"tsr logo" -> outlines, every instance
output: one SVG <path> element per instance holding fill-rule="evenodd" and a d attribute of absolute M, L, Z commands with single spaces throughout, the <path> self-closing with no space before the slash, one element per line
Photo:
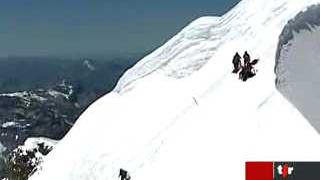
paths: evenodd
<path fill-rule="evenodd" d="M 293 167 L 289 167 L 288 163 L 284 163 L 286 164 L 280 165 L 278 166 L 277 169 L 278 174 L 282 176 L 283 179 L 286 179 L 290 176 L 288 175 L 292 175 L 294 169 Z"/>

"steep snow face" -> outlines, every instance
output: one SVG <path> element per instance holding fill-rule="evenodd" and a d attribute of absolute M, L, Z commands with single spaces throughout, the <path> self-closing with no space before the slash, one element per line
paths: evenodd
<path fill-rule="evenodd" d="M 244 179 L 244 163 L 251 160 L 276 161 L 320 160 L 320 136 L 297 110 L 275 89 L 274 76 L 275 57 L 279 35 L 288 21 L 310 5 L 320 2 L 319 0 L 294 1 L 290 0 L 244 0 L 223 17 L 204 17 L 192 23 L 170 41 L 142 60 L 122 77 L 115 90 L 97 101 L 86 110 L 66 136 L 46 158 L 40 171 L 29 179 L 34 180 L 106 180 L 118 179 L 119 169 L 122 168 L 128 171 L 134 180 L 192 179 Z M 242 54 L 247 49 L 252 57 L 261 59 L 257 66 L 258 75 L 244 83 L 231 73 L 232 69 L 231 59 L 237 50 Z"/>
<path fill-rule="evenodd" d="M 320 112 L 318 107 L 320 106 L 320 80 L 319 76 L 320 68 L 320 62 L 318 58 L 320 57 L 320 5 L 311 7 L 306 11 L 298 14 L 284 29 L 280 37 L 276 59 L 277 64 L 275 70 L 277 77 L 276 85 L 279 90 L 287 99 L 295 105 L 316 129 L 320 132 Z"/>
<path fill-rule="evenodd" d="M 261 43 L 267 37 L 273 37 L 269 41 L 275 43 L 278 36 L 283 26 L 300 11 L 309 5 L 317 2 L 317 0 L 296 1 L 282 0 L 273 0 L 269 1 L 263 0 L 243 0 L 234 8 L 222 17 L 204 17 L 197 19 L 157 50 L 144 58 L 136 64 L 133 68 L 129 69 L 119 81 L 115 89 L 116 92 L 123 92 L 131 88 L 134 83 L 140 79 L 151 74 L 158 73 L 175 78 L 182 78 L 188 76 L 197 71 L 210 60 L 219 60 L 215 58 L 217 51 L 224 46 L 228 46 L 231 42 L 234 44 L 239 43 L 236 49 L 230 49 L 230 53 L 237 50 L 241 52 L 244 50 L 253 49 Z M 228 58 L 234 54 L 227 54 Z"/>
<path fill-rule="evenodd" d="M 221 41 L 223 34 L 227 33 L 228 29 L 215 28 L 219 26 L 220 18 L 216 17 L 202 17 L 193 22 L 164 45 L 137 63 L 133 68 L 129 69 L 119 81 L 117 86 L 115 89 L 116 92 L 124 91 L 125 87 L 144 77 L 154 73 L 161 73 L 174 78 L 182 78 L 193 73 L 194 71 L 198 70 L 207 62 L 223 41 Z M 211 46 L 207 45 L 211 42 Z M 192 53 L 196 51 L 199 53 Z"/>

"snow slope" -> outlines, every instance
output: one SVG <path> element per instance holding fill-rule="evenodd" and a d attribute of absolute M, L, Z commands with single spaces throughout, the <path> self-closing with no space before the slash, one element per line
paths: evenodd
<path fill-rule="evenodd" d="M 310 5 L 319 3 L 319 0 L 294 1 L 290 0 L 244 0 L 222 17 L 203 17 L 193 22 L 160 48 L 143 59 L 121 78 L 115 90 L 97 101 L 83 113 L 73 128 L 46 158 L 41 171 L 32 176 L 30 180 L 106 180 L 117 179 L 120 167 L 128 170 L 133 180 L 194 179 L 244 179 L 244 162 L 251 160 L 320 160 L 320 136 L 298 110 L 281 95 L 276 88 L 274 71 L 276 54 L 279 35 L 287 22 Z M 253 57 L 262 59 L 257 66 L 259 71 L 257 76 L 245 83 L 241 81 L 232 73 L 231 59 L 236 51 L 242 53 L 247 49 Z"/>

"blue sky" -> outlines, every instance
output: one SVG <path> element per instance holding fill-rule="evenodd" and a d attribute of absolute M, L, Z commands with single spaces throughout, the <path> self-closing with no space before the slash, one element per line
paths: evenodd
<path fill-rule="evenodd" d="M 146 51 L 159 46 L 175 34 L 188 23 L 198 17 L 205 15 L 221 15 L 236 4 L 239 0 L 163 0 L 159 1 L 151 0 L 1 0 L 0 9 L 0 56 L 15 55 L 60 55 L 77 54 L 81 55 L 92 54 L 125 53 L 133 53 Z"/>

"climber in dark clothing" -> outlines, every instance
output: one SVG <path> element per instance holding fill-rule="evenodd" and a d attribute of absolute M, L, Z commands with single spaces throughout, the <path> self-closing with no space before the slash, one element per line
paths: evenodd
<path fill-rule="evenodd" d="M 254 77 L 256 74 L 257 70 L 255 70 L 253 66 L 257 64 L 259 60 L 260 59 L 255 59 L 251 62 L 249 61 L 246 66 L 242 66 L 241 70 L 239 74 L 239 79 L 243 80 L 244 81 L 245 81 L 250 78 Z"/>
<path fill-rule="evenodd" d="M 235 73 L 239 73 L 238 72 L 241 68 L 241 57 L 238 53 L 238 52 L 234 55 L 233 59 L 232 64 L 233 62 L 234 70 L 231 72 Z"/>
<path fill-rule="evenodd" d="M 239 79 L 243 80 L 244 81 L 245 81 L 250 78 L 251 78 L 256 75 L 254 71 L 253 72 L 253 68 L 249 62 L 247 65 L 248 66 L 243 66 L 239 74 Z"/>
<path fill-rule="evenodd" d="M 123 169 L 120 169 L 119 176 L 117 176 L 121 178 L 121 180 L 130 180 L 131 178 L 127 171 Z"/>
<path fill-rule="evenodd" d="M 250 56 L 246 50 L 243 56 L 244 62 L 244 67 L 246 67 L 250 62 L 251 61 Z"/>

